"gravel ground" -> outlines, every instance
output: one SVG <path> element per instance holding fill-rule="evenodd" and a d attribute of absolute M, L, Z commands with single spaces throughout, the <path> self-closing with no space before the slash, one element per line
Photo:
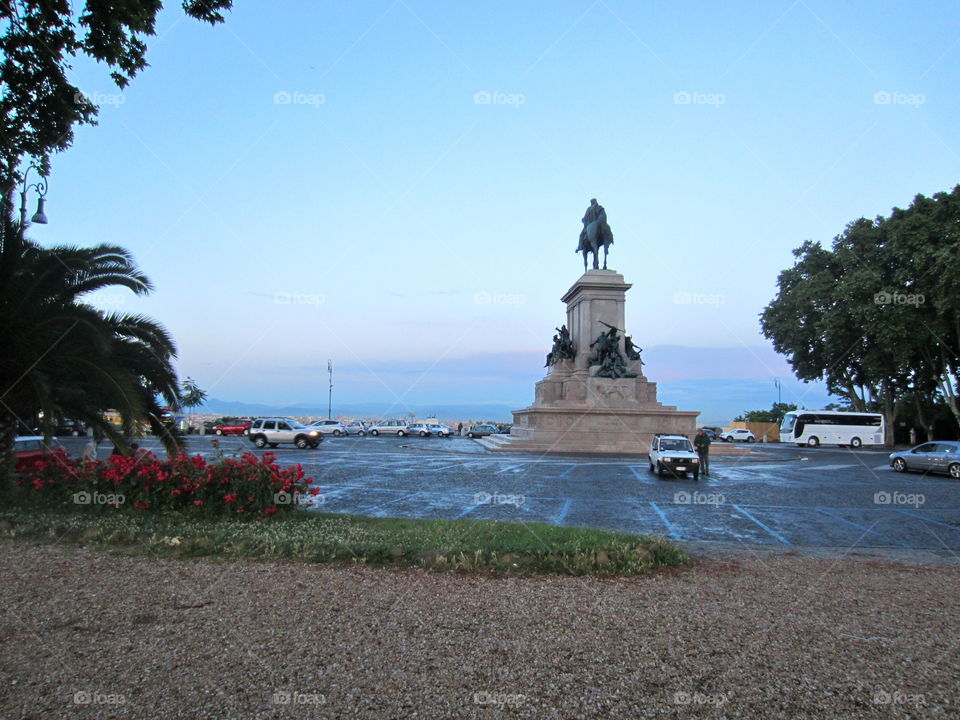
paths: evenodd
<path fill-rule="evenodd" d="M 0 541 L 2 620 L 0 624 L 0 715 L 4 718 L 449 718 L 635 718 L 658 717 L 827 718 L 957 717 L 960 712 L 960 568 L 899 565 L 883 561 L 787 557 L 710 557 L 691 567 L 632 579 L 504 578 L 253 561 L 172 560 L 125 556 L 98 549 Z"/>

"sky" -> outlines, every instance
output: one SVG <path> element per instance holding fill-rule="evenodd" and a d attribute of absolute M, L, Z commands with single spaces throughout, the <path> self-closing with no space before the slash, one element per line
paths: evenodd
<path fill-rule="evenodd" d="M 701 422 L 721 425 L 743 410 L 768 406 L 778 398 L 772 379 L 781 378 L 783 400 L 817 408 L 830 401 L 822 386 L 799 384 L 760 332 L 758 315 L 776 293 L 777 273 L 793 264 L 792 250 L 808 239 L 827 243 L 855 218 L 882 216 L 916 196 L 950 189 L 958 182 L 960 5 L 950 2 L 844 2 L 809 0 L 726 3 L 579 1 L 474 3 L 408 0 L 343 3 L 237 0 L 225 23 L 214 28 L 185 18 L 177 3 L 169 2 L 148 45 L 149 66 L 120 93 L 103 66 L 77 58 L 71 78 L 101 109 L 98 127 L 79 127 L 73 147 L 54 158 L 47 197 L 48 224 L 30 232 L 42 244 L 115 242 L 130 249 L 157 289 L 147 299 L 106 291 L 93 300 L 106 309 L 149 314 L 169 327 L 179 345 L 178 369 L 218 399 L 270 404 L 327 403 L 327 359 L 334 363 L 334 405 L 389 400 L 399 408 L 465 402 L 528 406 L 555 328 L 566 318 L 560 298 L 583 272 L 576 248 L 582 214 L 593 196 L 605 207 L 615 239 L 608 264 L 634 286 L 627 294 L 626 329 L 645 350 L 646 370 L 664 402 L 703 412 Z"/>

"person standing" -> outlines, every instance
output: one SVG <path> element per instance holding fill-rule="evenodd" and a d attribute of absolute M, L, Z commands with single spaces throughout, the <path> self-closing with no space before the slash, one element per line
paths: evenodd
<path fill-rule="evenodd" d="M 704 431 L 701 427 L 695 436 L 694 445 L 699 458 L 700 472 L 705 475 L 709 475 L 709 447 L 711 443 L 710 437 Z"/>
<path fill-rule="evenodd" d="M 97 459 L 97 445 L 100 439 L 95 435 L 91 435 L 83 450 L 82 459 L 89 462 L 95 462 Z"/>

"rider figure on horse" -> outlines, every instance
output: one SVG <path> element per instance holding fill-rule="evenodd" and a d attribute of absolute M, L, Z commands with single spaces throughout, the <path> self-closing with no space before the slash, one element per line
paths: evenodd
<path fill-rule="evenodd" d="M 587 253 L 594 252 L 594 260 L 593 265 L 594 269 L 599 269 L 598 255 L 601 245 L 604 250 L 604 262 L 603 269 L 606 269 L 606 260 L 609 245 L 613 244 L 613 236 L 607 221 L 605 210 L 595 199 L 591 199 L 590 204 L 582 220 L 584 226 L 581 232 L 579 244 L 576 252 L 583 252 L 585 271 L 587 267 Z"/>

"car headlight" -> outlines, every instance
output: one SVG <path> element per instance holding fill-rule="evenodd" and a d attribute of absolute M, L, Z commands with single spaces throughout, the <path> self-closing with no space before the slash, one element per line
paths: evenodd
<path fill-rule="evenodd" d="M 319 432 L 315 431 L 310 431 L 308 434 L 311 436 L 317 436 Z"/>
<path fill-rule="evenodd" d="M 689 462 L 692 464 L 698 464 L 700 460 L 696 459 L 691 459 Z"/>

